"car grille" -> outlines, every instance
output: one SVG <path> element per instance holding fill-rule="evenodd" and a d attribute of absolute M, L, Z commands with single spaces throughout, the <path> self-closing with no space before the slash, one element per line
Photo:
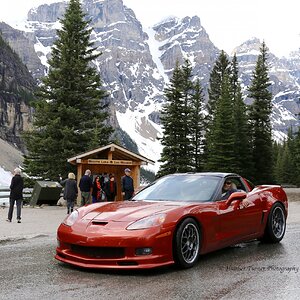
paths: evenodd
<path fill-rule="evenodd" d="M 125 255 L 125 248 L 117 247 L 91 247 L 76 245 L 71 245 L 71 251 L 74 253 L 82 255 L 93 258 L 108 258 L 106 259 L 115 258 L 123 258 Z"/>

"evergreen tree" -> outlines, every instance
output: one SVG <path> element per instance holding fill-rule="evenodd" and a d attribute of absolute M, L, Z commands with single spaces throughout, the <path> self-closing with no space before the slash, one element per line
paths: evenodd
<path fill-rule="evenodd" d="M 267 49 L 264 41 L 260 50 L 260 54 L 258 57 L 251 84 L 249 88 L 249 97 L 253 99 L 253 103 L 250 108 L 250 116 L 253 151 L 253 155 L 252 153 L 254 168 L 253 177 L 256 183 L 260 184 L 263 183 L 268 183 L 272 182 L 272 149 L 271 126 L 270 118 L 272 107 L 271 101 L 272 97 L 272 94 L 269 90 L 270 82 L 268 73 L 267 56 Z"/>
<path fill-rule="evenodd" d="M 53 45 L 51 58 L 49 62 L 49 74 L 43 79 L 41 88 L 38 95 L 39 99 L 36 103 L 35 110 L 34 129 L 26 134 L 25 138 L 29 154 L 25 160 L 25 171 L 30 174 L 44 178 L 56 179 L 59 174 L 65 175 L 73 168 L 65 162 L 67 158 L 88 150 L 98 140 L 99 146 L 107 143 L 113 129 L 107 123 L 108 114 L 106 108 L 107 104 L 104 100 L 106 94 L 101 88 L 101 80 L 97 71 L 91 66 L 91 62 L 100 55 L 90 41 L 90 36 L 92 29 L 88 27 L 89 21 L 85 20 L 85 15 L 81 8 L 79 0 L 70 0 L 64 17 L 61 21 L 62 29 L 57 31 L 58 38 Z"/>
<path fill-rule="evenodd" d="M 232 61 L 232 71 L 231 80 L 233 100 L 233 108 L 234 130 L 234 148 L 235 172 L 243 176 L 252 180 L 251 176 L 252 172 L 252 167 L 251 146 L 249 134 L 249 125 L 247 113 L 247 108 L 243 100 L 239 78 L 238 64 L 237 59 L 235 54 Z"/>
<path fill-rule="evenodd" d="M 300 186 L 300 132 L 298 129 L 298 131 L 292 140 L 289 139 L 290 143 L 289 146 L 291 154 L 293 161 L 293 170 L 294 170 L 292 178 L 293 178 L 293 182 L 292 183 L 298 185 L 296 186 Z"/>
<path fill-rule="evenodd" d="M 283 144 L 274 143 L 273 148 L 273 157 L 276 158 L 274 166 L 274 176 L 276 183 L 281 184 L 293 184 L 298 185 L 299 181 L 299 165 L 298 160 L 300 152 L 298 148 L 299 143 L 298 138 L 299 140 L 298 132 L 297 134 L 293 133 L 291 127 L 288 132 L 288 136 L 286 140 L 285 140 Z"/>
<path fill-rule="evenodd" d="M 163 136 L 161 139 L 161 143 L 163 147 L 160 160 L 158 160 L 162 163 L 158 172 L 156 176 L 160 177 L 177 171 L 179 165 L 179 161 L 180 151 L 178 143 L 178 139 L 181 129 L 178 122 L 178 114 L 180 111 L 180 105 L 182 94 L 180 89 L 181 77 L 181 70 L 177 61 L 169 86 L 165 90 L 166 102 L 162 109 L 160 118 L 163 129 Z"/>
<path fill-rule="evenodd" d="M 181 81 L 180 88 L 182 92 L 182 98 L 181 105 L 180 114 L 178 114 L 179 120 L 176 121 L 182 125 L 182 133 L 178 137 L 178 142 L 180 146 L 181 155 L 178 157 L 180 168 L 178 168 L 178 172 L 185 172 L 193 170 L 191 158 L 192 158 L 192 148 L 190 138 L 191 140 L 191 132 L 190 121 L 192 108 L 192 102 L 194 95 L 194 86 L 192 80 L 192 70 L 191 63 L 186 59 L 184 63 L 180 68 L 181 77 Z"/>
<path fill-rule="evenodd" d="M 234 148 L 235 136 L 234 117 L 233 110 L 232 89 L 229 74 L 225 74 L 222 81 L 221 92 L 220 97 L 217 103 L 213 120 L 210 135 L 210 139 L 207 145 L 207 156 L 206 169 L 210 171 L 231 172 L 235 172 L 235 160 L 234 156 L 235 152 Z"/>
<path fill-rule="evenodd" d="M 281 184 L 293 184 L 293 180 L 295 177 L 295 167 L 291 152 L 289 146 L 289 141 L 286 141 L 283 147 L 282 158 L 282 163 L 281 161 L 282 167 L 282 179 Z"/>
<path fill-rule="evenodd" d="M 209 96 L 208 105 L 207 105 L 209 120 L 212 121 L 214 114 L 215 116 L 215 111 L 218 100 L 220 99 L 223 80 L 225 76 L 227 76 L 231 73 L 231 69 L 230 62 L 225 52 L 222 50 L 220 54 L 215 63 L 210 75 L 208 92 Z"/>
<path fill-rule="evenodd" d="M 190 115 L 190 123 L 189 127 L 191 132 L 191 139 L 190 137 L 191 142 L 192 152 L 191 156 L 192 166 L 194 171 L 199 172 L 203 170 L 203 158 L 204 136 L 204 130 L 205 120 L 203 112 L 204 110 L 204 99 L 203 90 L 199 80 L 198 79 L 194 85 L 194 94 L 191 100 L 191 107 L 192 109 Z"/>
<path fill-rule="evenodd" d="M 193 85 L 191 81 L 191 68 L 189 63 L 187 60 L 182 68 L 177 62 L 169 85 L 165 90 L 166 103 L 161 112 L 161 122 L 163 126 L 163 136 L 161 139 L 161 143 L 163 148 L 160 160 L 161 164 L 157 177 L 172 173 L 192 171 L 192 167 L 190 164 L 191 153 L 190 136 L 191 132 L 189 127 L 190 109 L 190 102 L 192 98 L 193 91 L 192 90 Z"/>
<path fill-rule="evenodd" d="M 214 65 L 214 66 L 210 74 L 208 93 L 209 97 L 207 105 L 207 109 L 208 113 L 205 120 L 206 124 L 206 128 L 204 146 L 204 160 L 207 160 L 207 156 L 210 150 L 211 146 L 210 147 L 212 130 L 215 114 L 216 116 L 216 108 L 222 92 L 222 86 L 224 79 L 224 77 L 228 78 L 231 73 L 230 62 L 225 52 L 222 50 Z"/>
<path fill-rule="evenodd" d="M 274 158 L 273 161 L 274 165 L 273 166 L 273 174 L 275 181 L 277 184 L 281 184 L 283 181 L 283 174 L 282 157 L 284 146 L 279 143 L 275 142 L 274 142 L 273 146 L 273 150 L 272 157 Z"/>

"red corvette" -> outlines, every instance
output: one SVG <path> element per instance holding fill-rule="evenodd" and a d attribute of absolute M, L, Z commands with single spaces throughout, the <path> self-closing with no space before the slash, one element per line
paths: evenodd
<path fill-rule="evenodd" d="M 86 268 L 119 269 L 142 269 L 158 267 L 175 263 L 184 268 L 192 267 L 197 261 L 200 255 L 218 249 L 249 240 L 258 239 L 274 243 L 280 242 L 285 233 L 288 208 L 287 196 L 280 186 L 265 185 L 254 187 L 245 179 L 235 174 L 221 173 L 188 173 L 168 175 L 159 179 L 135 195 L 131 201 L 98 203 L 79 208 L 69 215 L 59 227 L 57 234 L 58 243 L 55 259 L 73 265 Z M 225 183 L 231 184 L 231 192 L 223 195 Z"/>

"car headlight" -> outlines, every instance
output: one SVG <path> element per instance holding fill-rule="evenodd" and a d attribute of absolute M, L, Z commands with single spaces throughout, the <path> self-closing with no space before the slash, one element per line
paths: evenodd
<path fill-rule="evenodd" d="M 157 226 L 159 226 L 165 221 L 166 215 L 167 214 L 158 214 L 147 217 L 146 217 L 135 222 L 128 226 L 126 229 L 129 230 L 145 229 Z"/>
<path fill-rule="evenodd" d="M 65 219 L 63 223 L 68 226 L 72 226 L 75 222 L 77 219 L 79 215 L 78 211 L 76 210 L 74 211 Z"/>

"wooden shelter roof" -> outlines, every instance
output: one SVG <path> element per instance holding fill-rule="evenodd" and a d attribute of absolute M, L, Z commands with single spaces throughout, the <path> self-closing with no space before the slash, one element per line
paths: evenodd
<path fill-rule="evenodd" d="M 112 143 L 111 144 L 80 154 L 77 155 L 66 160 L 70 163 L 75 165 L 83 159 L 85 160 L 88 159 L 107 159 L 109 151 L 110 152 L 112 153 L 112 159 L 115 160 L 128 160 L 139 161 L 143 163 L 141 164 L 148 164 L 148 163 L 152 164 L 156 163 L 154 161 L 143 156 L 130 151 L 123 147 Z"/>

